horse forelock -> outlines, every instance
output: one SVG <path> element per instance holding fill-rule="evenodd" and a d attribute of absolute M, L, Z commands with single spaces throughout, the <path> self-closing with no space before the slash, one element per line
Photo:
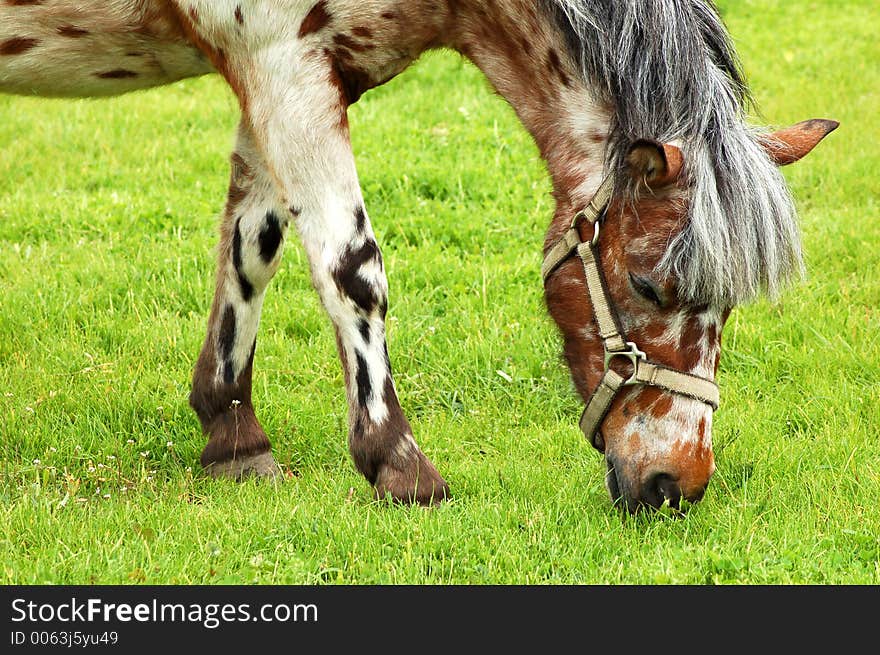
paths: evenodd
<path fill-rule="evenodd" d="M 608 167 L 616 173 L 618 191 L 634 194 L 624 162 L 629 146 L 638 139 L 680 143 L 685 156 L 685 178 L 689 191 L 689 215 L 659 264 L 661 272 L 677 277 L 681 297 L 695 303 L 729 307 L 746 302 L 763 293 L 774 297 L 787 281 L 802 271 L 800 239 L 793 203 L 783 177 L 760 144 L 760 132 L 745 123 L 745 109 L 751 99 L 730 37 L 712 2 L 705 0 L 648 0 L 639 3 L 608 0 L 543 0 L 543 7 L 553 15 L 565 38 L 569 51 L 580 64 L 584 79 L 614 107 L 608 151 Z"/>

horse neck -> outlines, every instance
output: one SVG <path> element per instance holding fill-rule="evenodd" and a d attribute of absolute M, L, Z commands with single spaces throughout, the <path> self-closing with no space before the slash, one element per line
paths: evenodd
<path fill-rule="evenodd" d="M 602 181 L 611 120 L 611 109 L 584 80 L 578 66 L 569 53 L 564 36 L 551 15 L 536 2 L 527 0 L 457 0 L 449 3 L 452 8 L 452 28 L 449 35 L 449 44 L 471 60 L 482 71 L 498 93 L 507 100 L 535 141 L 548 168 L 557 204 L 555 216 L 548 232 L 548 239 L 554 238 L 574 213 L 588 202 Z"/>

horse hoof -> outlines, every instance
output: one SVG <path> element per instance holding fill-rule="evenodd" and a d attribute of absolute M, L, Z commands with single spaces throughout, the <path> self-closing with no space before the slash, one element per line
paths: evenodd
<path fill-rule="evenodd" d="M 269 451 L 257 454 L 236 458 L 221 462 L 212 462 L 204 467 L 206 472 L 211 476 L 215 478 L 232 479 L 238 481 L 253 477 L 275 481 L 279 481 L 283 479 L 280 468 Z"/>
<path fill-rule="evenodd" d="M 401 470 L 388 465 L 381 468 L 377 477 L 374 488 L 377 499 L 385 499 L 389 494 L 393 501 L 409 504 L 415 503 L 425 506 L 438 506 L 442 501 L 451 497 L 449 487 L 436 468 L 424 454 L 419 451 L 417 459 L 405 470 Z"/>

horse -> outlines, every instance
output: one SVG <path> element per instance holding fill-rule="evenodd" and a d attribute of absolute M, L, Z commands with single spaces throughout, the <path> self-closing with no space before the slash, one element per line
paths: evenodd
<path fill-rule="evenodd" d="M 220 478 L 277 477 L 280 471 L 253 405 L 252 377 L 261 307 L 293 224 L 309 261 L 311 279 L 334 328 L 348 402 L 348 444 L 352 460 L 380 498 L 432 506 L 451 496 L 449 485 L 417 444 L 397 395 L 385 334 L 388 286 L 381 254 L 361 190 L 349 136 L 348 108 L 366 92 L 394 78 L 430 49 L 453 49 L 477 66 L 534 139 L 552 183 L 555 206 L 543 246 L 544 300 L 560 335 L 574 387 L 586 405 L 579 427 L 606 461 L 605 485 L 613 502 L 631 513 L 666 505 L 678 509 L 701 500 L 715 468 L 711 437 L 722 329 L 733 307 L 763 294 L 773 297 L 804 270 L 796 213 L 780 167 L 801 159 L 839 124 L 818 118 L 774 131 L 747 123 L 751 96 L 730 35 L 711 0 L 409 0 L 105 0 L 3 0 L 0 4 L 0 92 L 63 97 L 112 96 L 208 74 L 220 74 L 237 98 L 241 112 L 220 228 L 214 296 L 188 399 L 208 440 L 199 460 L 209 474 Z"/>

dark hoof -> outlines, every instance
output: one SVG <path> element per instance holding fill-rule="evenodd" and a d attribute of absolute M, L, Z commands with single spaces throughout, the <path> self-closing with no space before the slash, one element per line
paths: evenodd
<path fill-rule="evenodd" d="M 215 478 L 224 478 L 239 481 L 250 477 L 268 479 L 274 481 L 279 481 L 283 479 L 280 468 L 269 451 L 257 454 L 240 457 L 221 462 L 213 462 L 204 466 L 205 472 Z"/>
<path fill-rule="evenodd" d="M 213 477 L 239 480 L 250 477 L 281 479 L 281 472 L 271 453 L 270 443 L 249 405 L 233 404 L 230 408 L 214 417 L 203 426 L 210 438 L 201 455 L 200 461 L 205 471 Z"/>
<path fill-rule="evenodd" d="M 399 468 L 390 463 L 380 468 L 374 487 L 377 498 L 382 499 L 390 495 L 394 501 L 410 504 L 415 503 L 426 506 L 438 506 L 442 501 L 451 497 L 449 487 L 436 468 L 420 450 L 416 450 L 416 456 L 411 458 L 406 466 Z"/>

